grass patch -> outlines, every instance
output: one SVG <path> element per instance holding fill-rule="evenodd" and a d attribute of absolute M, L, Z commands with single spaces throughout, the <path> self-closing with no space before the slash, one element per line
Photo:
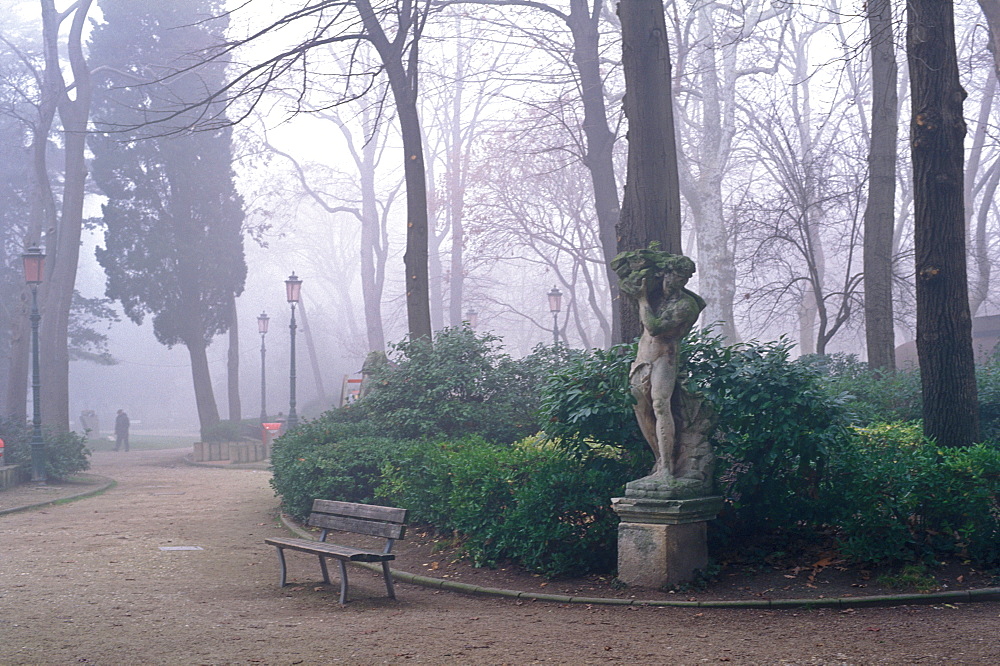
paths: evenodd
<path fill-rule="evenodd" d="M 940 585 L 934 576 L 930 574 L 924 565 L 916 564 L 905 565 L 899 572 L 892 574 L 883 574 L 877 577 L 877 583 L 893 589 L 913 589 L 921 593 L 929 593 L 939 589 Z"/>
<path fill-rule="evenodd" d="M 196 434 L 188 435 L 144 435 L 134 435 L 130 437 L 130 450 L 155 450 L 192 447 L 194 442 L 199 440 Z M 113 451 L 115 443 L 113 435 L 106 435 L 96 438 L 87 440 L 86 445 L 91 451 Z"/>

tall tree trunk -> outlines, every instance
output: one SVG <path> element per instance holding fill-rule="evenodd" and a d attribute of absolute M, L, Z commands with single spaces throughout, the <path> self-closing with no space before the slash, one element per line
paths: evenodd
<path fill-rule="evenodd" d="M 204 438 L 211 427 L 219 423 L 220 418 L 212 387 L 210 372 L 207 357 L 207 343 L 199 336 L 195 336 L 193 340 L 185 342 L 190 358 L 196 405 L 200 427 L 200 434 Z"/>
<path fill-rule="evenodd" d="M 912 117 L 910 131 L 913 168 L 917 328 L 917 352 L 922 375 L 924 433 L 944 446 L 969 445 L 979 439 L 979 420 L 968 293 L 963 212 L 963 142 L 966 130 L 962 107 L 966 94 L 959 81 L 954 30 L 954 10 L 951 0 L 910 0 L 907 11 L 907 53 L 911 79 Z"/>
<path fill-rule="evenodd" d="M 315 342 L 311 327 L 308 321 L 304 298 L 299 304 L 299 312 L 302 323 L 301 327 L 303 331 L 310 363 L 318 396 L 324 408 L 330 403 L 326 392 L 318 359 Z"/>
<path fill-rule="evenodd" d="M 381 243 L 380 232 L 382 228 L 377 205 L 378 199 L 375 188 L 375 167 L 377 159 L 377 141 L 373 135 L 362 149 L 363 163 L 359 165 L 362 201 L 361 218 L 361 263 L 362 293 L 364 306 L 368 351 L 385 351 L 385 339 L 381 312 L 382 280 L 385 258 L 385 248 Z"/>
<path fill-rule="evenodd" d="M 869 192 L 864 218 L 864 304 L 866 341 L 869 366 L 874 369 L 895 371 L 895 354 L 892 283 L 893 241 L 898 121 L 897 110 L 897 71 L 890 0 L 869 0 L 868 11 L 872 67 L 872 96 L 870 152 L 868 157 L 869 173 Z"/>
<path fill-rule="evenodd" d="M 429 229 L 425 164 L 422 136 L 417 105 L 417 49 L 423 18 L 414 3 L 405 2 L 400 14 L 400 31 L 391 42 L 378 21 L 368 0 L 357 0 L 357 5 L 366 31 L 382 62 L 393 95 L 402 137 L 407 206 L 407 239 L 404 261 L 408 330 L 411 339 L 422 338 L 430 339 L 432 334 L 429 300 L 428 245 Z M 408 62 L 404 64 L 404 54 L 408 55 Z"/>
<path fill-rule="evenodd" d="M 982 159 L 990 125 L 990 117 L 996 96 L 997 80 L 995 73 L 990 73 L 983 91 L 972 144 L 968 152 L 968 159 L 965 167 L 964 192 L 966 238 L 971 244 L 969 254 L 973 259 L 972 272 L 975 278 L 970 281 L 970 313 L 974 318 L 978 309 L 989 295 L 989 283 L 991 272 L 991 263 L 989 255 L 989 239 L 986 233 L 985 224 L 989 216 L 988 212 L 994 203 L 992 195 L 989 190 L 995 190 L 995 178 L 999 162 L 994 161 L 985 174 L 981 174 Z M 977 214 L 976 207 L 976 193 L 979 188 L 983 190 L 982 202 Z"/>
<path fill-rule="evenodd" d="M 612 308 L 612 341 L 621 340 L 621 302 L 617 276 L 609 265 L 619 250 L 616 227 L 622 214 L 613 159 L 615 136 L 608 125 L 603 79 L 600 68 L 600 45 L 599 24 L 604 0 L 594 0 L 593 9 L 588 11 L 588 0 L 571 0 L 568 24 L 574 37 L 573 56 L 580 82 L 580 91 L 584 114 L 582 126 L 586 143 L 586 154 L 583 161 L 590 174 L 599 229 L 599 235 L 605 261 L 605 272 L 609 286 Z"/>
<path fill-rule="evenodd" d="M 661 250 L 681 254 L 681 218 L 670 59 L 663 5 L 659 0 L 621 0 L 617 9 L 622 28 L 623 66 L 626 89 L 624 108 L 628 123 L 628 149 L 627 174 L 621 217 L 617 227 L 619 252 L 638 249 L 658 240 Z M 622 304 L 621 342 L 629 342 L 641 334 L 637 306 L 631 302 Z"/>
<path fill-rule="evenodd" d="M 229 416 L 229 421 L 238 421 L 242 420 L 241 409 L 239 372 L 239 329 L 235 295 L 232 295 L 230 309 L 231 315 L 228 336 L 227 365 L 227 381 Z"/>
<path fill-rule="evenodd" d="M 92 0 L 82 0 L 75 9 L 66 47 L 74 80 L 74 98 L 70 97 L 62 84 L 58 107 L 63 130 L 65 167 L 63 176 L 62 203 L 54 242 L 50 238 L 46 248 L 48 256 L 46 263 L 47 283 L 40 335 L 42 370 L 42 417 L 44 423 L 60 430 L 70 430 L 68 327 L 79 258 L 87 170 L 85 158 L 87 124 L 89 116 L 92 86 L 82 48 L 82 35 Z M 46 40 L 58 44 L 59 23 L 52 0 L 42 0 Z M 46 62 L 46 76 L 54 76 L 62 83 L 62 72 L 48 72 L 51 66 L 59 67 L 59 62 Z"/>
<path fill-rule="evenodd" d="M 716 55 L 718 51 L 713 32 L 715 5 L 706 4 L 699 8 L 697 22 L 699 47 L 697 60 L 699 69 L 702 111 L 701 141 L 698 147 L 698 176 L 691 185 L 689 200 L 695 224 L 699 267 L 699 293 L 706 301 L 706 307 L 701 320 L 706 324 L 720 323 L 718 331 L 724 339 L 734 342 L 738 339 L 735 325 L 734 302 L 736 287 L 735 257 L 730 245 L 723 204 L 722 184 L 724 175 L 724 155 L 729 149 L 726 137 L 730 130 L 723 126 L 723 104 L 724 92 L 720 83 Z"/>

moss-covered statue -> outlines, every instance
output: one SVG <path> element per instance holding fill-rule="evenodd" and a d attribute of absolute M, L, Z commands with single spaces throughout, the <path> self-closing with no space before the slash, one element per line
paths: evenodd
<path fill-rule="evenodd" d="M 712 495 L 714 458 L 709 440 L 714 414 L 710 406 L 699 396 L 684 390 L 678 381 L 679 348 L 681 339 L 690 332 L 706 304 L 700 296 L 684 287 L 695 271 L 695 264 L 689 257 L 662 252 L 654 242 L 650 248 L 621 253 L 610 264 L 620 278 L 620 290 L 637 301 L 643 330 L 630 374 L 631 391 L 636 400 L 634 408 L 642 433 L 653 450 L 656 461 L 652 474 L 627 485 L 626 496 L 665 499 L 685 499 Z"/>

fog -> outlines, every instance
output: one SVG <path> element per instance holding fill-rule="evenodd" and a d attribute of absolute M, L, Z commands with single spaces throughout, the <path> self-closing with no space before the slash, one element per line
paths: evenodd
<path fill-rule="evenodd" d="M 609 4 L 589 14 L 590 33 L 571 21 L 569 3 L 553 3 L 551 11 L 471 5 L 430 17 L 420 40 L 418 102 L 429 219 L 430 318 L 433 330 L 458 325 L 475 311 L 476 329 L 502 337 L 505 352 L 518 357 L 553 339 L 553 318 L 545 294 L 556 285 L 564 296 L 555 324 L 560 342 L 579 349 L 613 345 L 607 238 L 620 208 L 627 150 L 619 24 Z M 702 324 L 714 324 L 733 341 L 787 337 L 799 353 L 846 352 L 865 358 L 864 289 L 860 280 L 872 92 L 865 18 L 858 9 L 830 2 L 812 7 L 753 2 L 734 6 L 679 4 L 668 11 L 681 183 L 684 252 L 695 259 L 699 269 L 689 286 L 710 302 Z M 357 375 L 368 352 L 407 336 L 406 274 L 403 268 L 408 229 L 401 122 L 380 56 L 363 39 L 315 46 L 261 71 L 253 68 L 311 36 L 312 24 L 291 22 L 233 50 L 224 74 L 235 84 L 225 114 L 237 123 L 231 135 L 234 183 L 242 200 L 246 283 L 237 301 L 241 417 L 256 418 L 261 412 L 261 340 L 256 317 L 267 312 L 265 404 L 270 415 L 289 411 L 290 315 L 283 281 L 294 272 L 303 282 L 296 337 L 297 411 L 310 418 L 339 403 L 344 377 Z M 182 344 L 169 349 L 155 339 L 149 319 L 137 326 L 115 305 L 121 321 L 99 323 L 114 365 L 72 361 L 69 374 L 71 427 L 83 410 L 96 410 L 106 433 L 118 408 L 127 410 L 136 431 L 196 433 L 199 424 L 189 353 Z M 973 315 L 995 314 L 998 211 L 992 201 L 1000 169 L 994 64 L 978 6 L 959 5 L 957 19 L 968 131 L 967 220 Z M 907 146 L 906 58 L 898 32 L 896 56 L 900 69 L 899 148 L 893 246 L 895 345 L 913 340 L 912 195 Z M 83 216 L 95 223 L 83 233 L 76 287 L 84 297 L 104 297 L 108 280 L 94 253 L 106 244 L 99 206 L 106 200 L 91 173 Z M 40 62 L 37 18 L 27 2 L 9 1 L 4 36 Z M 287 10 L 281 3 L 235 3 L 225 37 L 238 41 Z M 218 335 L 207 351 L 218 414 L 227 419 L 227 335 Z M 23 238 L 52 236 L 38 222 L 7 221 L 7 267 L 13 266 Z M 4 49 L 3 99 L 14 110 L 20 83 L 16 52 Z M 339 16 L 325 29 L 342 36 L 362 29 L 357 21 Z M 98 26 L 103 19 L 99 2 L 90 15 Z M 16 317 L 4 316 L 14 341 Z M 54 128 L 53 146 L 66 143 Z"/>

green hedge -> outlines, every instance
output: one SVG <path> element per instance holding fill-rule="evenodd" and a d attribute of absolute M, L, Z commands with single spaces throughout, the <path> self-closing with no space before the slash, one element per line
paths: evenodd
<path fill-rule="evenodd" d="M 354 419 L 365 420 L 374 433 L 399 439 L 444 439 L 476 434 L 493 441 L 510 443 L 535 433 L 537 429 L 538 388 L 553 366 L 568 353 L 564 348 L 540 348 L 524 359 L 515 360 L 503 353 L 499 338 L 490 334 L 478 334 L 466 326 L 438 331 L 432 343 L 424 339 L 406 340 L 392 346 L 391 363 L 383 365 L 370 380 L 368 395 L 350 407 Z"/>
<path fill-rule="evenodd" d="M 303 423 L 299 427 L 275 440 L 271 460 L 273 474 L 270 482 L 276 494 L 281 497 L 282 510 L 300 519 L 309 515 L 313 498 L 365 503 L 374 503 L 375 489 L 381 480 L 381 467 L 407 444 L 386 438 L 365 435 L 363 426 L 340 422 L 331 414 Z"/>
<path fill-rule="evenodd" d="M 837 510 L 836 523 L 840 534 L 842 553 L 853 559 L 866 562 L 932 561 L 956 554 L 985 566 L 1000 566 L 1000 449 L 990 443 L 962 448 L 938 447 L 921 436 L 919 424 L 884 424 L 855 430 L 850 445 L 842 448 L 833 456 L 824 501 Z"/>
<path fill-rule="evenodd" d="M 610 506 L 610 497 L 621 494 L 630 475 L 623 464 L 615 469 L 614 460 L 602 468 L 586 464 L 566 452 L 530 439 L 513 446 L 492 444 L 476 437 L 443 443 L 422 442 L 411 447 L 386 469 L 385 482 L 378 493 L 388 501 L 410 509 L 413 521 L 432 524 L 440 530 L 455 532 L 466 552 L 478 566 L 492 566 L 510 560 L 547 576 L 577 575 L 592 572 L 609 572 L 615 567 L 617 519 Z"/>

